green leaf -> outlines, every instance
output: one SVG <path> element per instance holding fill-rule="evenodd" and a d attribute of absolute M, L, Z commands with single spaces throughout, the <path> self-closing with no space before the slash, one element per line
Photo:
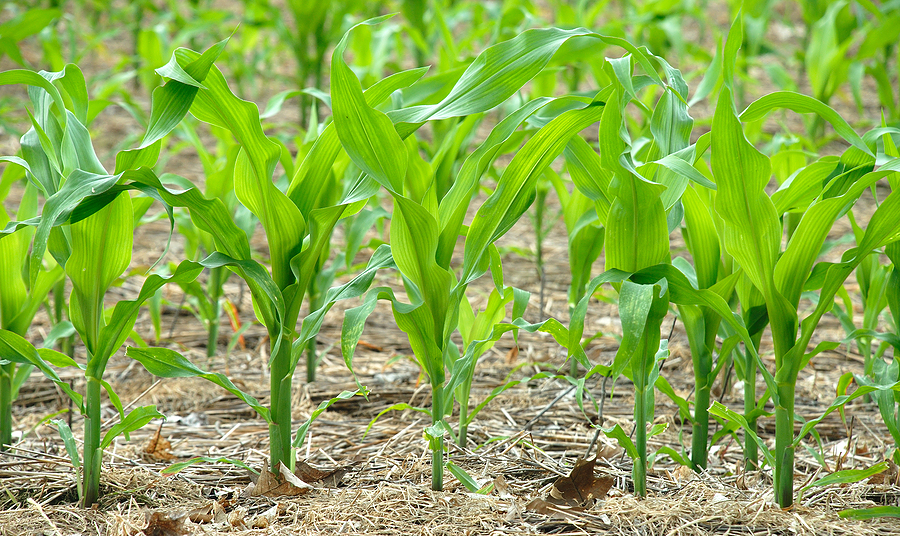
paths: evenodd
<path fill-rule="evenodd" d="M 351 398 L 357 395 L 367 396 L 368 391 L 364 390 L 356 390 L 352 391 L 344 391 L 335 397 L 320 403 L 316 410 L 313 411 L 310 416 L 298 429 L 291 446 L 298 449 L 303 446 L 309 427 L 315 419 L 332 405 L 337 402 Z"/>
<path fill-rule="evenodd" d="M 613 427 L 608 429 L 602 429 L 603 432 L 609 437 L 617 442 L 625 451 L 628 456 L 633 460 L 637 460 L 639 456 L 637 449 L 629 436 L 625 432 L 619 424 L 617 424 Z"/>
<path fill-rule="evenodd" d="M 761 439 L 749 425 L 743 416 L 727 408 L 718 401 L 714 401 L 712 405 L 709 409 L 709 413 L 715 416 L 732 421 L 738 424 L 743 428 L 746 440 L 751 440 L 756 443 L 759 449 L 763 453 L 766 463 L 771 467 L 775 467 L 775 459 L 765 442 Z"/>
<path fill-rule="evenodd" d="M 464 485 L 469 492 L 475 493 L 479 493 L 481 489 L 477 482 L 463 469 L 455 464 L 451 461 L 447 461 L 445 465 L 450 472 Z"/>
<path fill-rule="evenodd" d="M 244 469 L 256 475 L 260 472 L 247 465 L 243 462 L 239 460 L 223 457 L 194 457 L 187 461 L 173 464 L 160 471 L 161 475 L 173 475 L 193 465 L 200 463 L 227 463 Z"/>
<path fill-rule="evenodd" d="M 133 409 L 125 418 L 115 425 L 104 435 L 99 448 L 102 450 L 109 446 L 116 437 L 140 429 L 152 420 L 159 418 L 166 418 L 162 414 L 158 412 L 155 405 L 150 406 L 143 406 Z"/>
<path fill-rule="evenodd" d="M 862 520 L 871 519 L 886 517 L 896 517 L 900 518 L 900 507 L 894 506 L 879 506 L 865 509 L 848 509 L 838 512 L 840 518 L 845 518 Z"/>
<path fill-rule="evenodd" d="M 199 377 L 211 382 L 223 388 L 255 410 L 266 422 L 270 422 L 270 412 L 268 408 L 260 404 L 255 398 L 239 389 L 224 374 L 207 372 L 198 368 L 181 354 L 167 348 L 148 348 L 142 349 L 129 346 L 126 350 L 126 356 L 136 360 L 142 364 L 147 371 L 156 376 L 164 378 Z"/>
<path fill-rule="evenodd" d="M 344 61 L 343 54 L 346 48 L 351 29 L 344 36 L 335 48 L 332 56 L 331 73 L 331 90 L 333 99 L 335 127 L 342 144 L 354 163 L 392 193 L 401 195 L 407 166 L 407 151 L 391 120 L 383 113 L 371 108 L 366 102 L 359 81 Z M 375 24 L 384 19 L 380 18 L 365 22 L 361 24 Z"/>
<path fill-rule="evenodd" d="M 560 115 L 538 131 L 515 156 L 503 173 L 494 191 L 478 210 L 470 225 L 465 244 L 463 274 L 460 278 L 460 284 L 468 284 L 477 274 L 477 268 L 488 247 L 509 230 L 527 209 L 534 198 L 534 188 L 542 172 L 564 149 L 569 139 L 581 130 L 600 119 L 603 109 L 600 103 L 595 102 L 582 109 L 571 110 Z"/>
<path fill-rule="evenodd" d="M 740 120 L 746 122 L 753 122 L 762 119 L 773 110 L 788 109 L 800 113 L 816 113 L 832 125 L 836 133 L 853 146 L 869 155 L 874 156 L 872 151 L 863 140 L 843 118 L 834 110 L 819 100 L 813 97 L 788 91 L 777 91 L 763 96 L 752 103 L 740 114 Z"/>
<path fill-rule="evenodd" d="M 858 482 L 875 475 L 883 472 L 888 469 L 888 461 L 883 461 L 867 469 L 852 469 L 837 471 L 820 478 L 801 489 L 801 493 L 813 487 L 818 487 L 836 484 L 845 484 Z"/>
<path fill-rule="evenodd" d="M 0 328 L 0 360 L 5 360 L 16 363 L 35 365 L 46 377 L 52 381 L 73 400 L 75 406 L 83 412 L 82 396 L 71 389 L 68 382 L 61 380 L 57 374 L 50 366 L 35 347 L 18 334 Z"/>

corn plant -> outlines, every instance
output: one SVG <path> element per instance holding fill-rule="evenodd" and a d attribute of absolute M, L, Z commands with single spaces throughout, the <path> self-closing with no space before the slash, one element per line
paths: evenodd
<path fill-rule="evenodd" d="M 384 187 L 394 199 L 395 209 L 391 227 L 392 254 L 413 303 L 402 303 L 388 287 L 371 291 L 366 303 L 345 320 L 344 339 L 357 340 L 365 318 L 374 308 L 375 299 L 391 300 L 395 320 L 408 337 L 417 361 L 427 374 L 432 387 L 431 426 L 427 431 L 432 451 L 432 488 L 443 488 L 443 437 L 450 429 L 443 419 L 452 408 L 452 387 L 465 381 L 458 375 L 447 378 L 448 363 L 453 363 L 459 351 L 449 338 L 459 325 L 459 308 L 468 284 L 488 271 L 491 245 L 511 227 L 534 200 L 536 182 L 545 168 L 563 149 L 574 133 L 599 120 L 612 91 L 605 89 L 588 102 L 580 98 L 565 98 L 553 101 L 533 101 L 503 120 L 464 165 L 451 191 L 438 201 L 430 177 L 417 173 L 409 162 L 417 157 L 402 140 L 426 120 L 476 113 L 497 105 L 542 69 L 557 48 L 573 37 L 588 37 L 627 48 L 653 77 L 656 73 L 646 55 L 627 42 L 578 29 L 567 31 L 551 29 L 527 31 L 514 39 L 491 47 L 476 59 L 445 99 L 435 105 L 397 111 L 387 116 L 365 105 L 359 83 L 342 58 L 345 40 L 336 48 L 332 61 L 332 99 L 335 106 L 335 122 L 343 145 L 355 163 Z M 450 268 L 451 250 L 461 229 L 462 219 L 480 176 L 503 140 L 510 136 L 518 124 L 546 104 L 549 121 L 523 146 L 503 173 L 493 193 L 479 209 L 466 234 L 463 264 L 458 278 Z M 552 322 L 533 329 L 555 329 Z M 564 340 L 571 336 L 556 332 Z"/>
<path fill-rule="evenodd" d="M 24 337 L 40 306 L 45 301 L 56 282 L 63 279 L 63 270 L 52 259 L 48 261 L 50 268 L 41 268 L 33 284 L 26 280 L 28 251 L 33 229 L 27 228 L 10 235 L 0 235 L 0 328 Z M 0 448 L 5 449 L 12 441 L 12 403 L 17 397 L 19 389 L 30 374 L 34 367 L 29 364 L 19 366 L 13 360 L 0 365 Z M 16 216 L 19 221 L 30 219 L 37 214 L 37 188 L 29 182 L 26 188 Z M 5 226 L 9 219 L 5 209 L 0 209 L 0 224 Z M 8 166 L 6 173 L 18 166 Z"/>
<path fill-rule="evenodd" d="M 180 97 L 189 103 L 196 90 L 179 82 L 155 90 L 150 125 L 140 148 L 120 152 L 116 159 L 116 174 L 108 174 L 96 156 L 85 124 L 89 101 L 83 74 L 72 64 L 60 73 L 6 71 L 0 79 L 3 83 L 23 83 L 34 87 L 29 91 L 34 109 L 32 130 L 23 139 L 24 159 L 6 158 L 24 168 L 48 195 L 39 219 L 9 223 L 3 233 L 8 235 L 27 225 L 36 225 L 27 273 L 32 287 L 36 285 L 43 256 L 48 249 L 66 273 L 73 286 L 68 313 L 86 351 L 86 365 L 81 365 L 63 354 L 40 352 L 11 330 L 0 331 L 4 360 L 36 365 L 59 384 L 58 378 L 46 363 L 81 368 L 87 381 L 84 397 L 64 387 L 85 418 L 83 455 L 79 457 L 68 427 L 60 427 L 74 465 L 82 471 L 79 492 L 83 505 L 93 505 L 99 498 L 102 451 L 119 435 L 135 430 L 161 415 L 154 406 L 140 406 L 125 414 L 121 401 L 102 376 L 109 360 L 129 336 L 141 305 L 167 281 L 187 281 L 196 277 L 203 267 L 187 260 L 167 279 L 154 275 L 146 279 L 137 298 L 118 302 L 108 318 L 105 313 L 106 292 L 130 265 L 135 215 L 130 194 L 120 184 L 134 178 L 152 181 L 156 176 L 145 166 L 152 166 L 158 158 L 161 140 L 181 119 L 188 108 L 169 105 Z M 101 394 L 104 389 L 120 415 L 120 422 L 101 437 Z M 210 48 L 198 61 L 187 66 L 185 72 L 203 78 L 225 43 Z"/>
<path fill-rule="evenodd" d="M 735 55 L 740 43 L 741 27 L 740 16 L 733 25 L 726 45 L 724 82 L 716 108 L 711 135 L 711 164 L 717 187 L 716 210 L 725 222 L 725 246 L 763 297 L 772 329 L 776 362 L 775 375 L 760 367 L 775 405 L 776 441 L 773 460 L 775 475 L 774 484 L 776 501 L 784 508 L 793 503 L 793 473 L 794 451 L 801 438 L 794 435 L 794 396 L 798 374 L 818 352 L 838 345 L 831 342 L 821 343 L 810 351 L 807 347 L 822 315 L 832 309 L 834 298 L 844 281 L 869 254 L 900 237 L 900 223 L 895 216 L 900 197 L 894 192 L 884 200 L 873 215 L 858 246 L 844 254 L 840 263 L 815 262 L 824 241 L 834 222 L 853 205 L 862 193 L 880 179 L 891 175 L 900 165 L 900 160 L 892 159 L 874 171 L 874 138 L 870 134 L 868 143 L 831 109 L 813 98 L 786 92 L 770 94 L 755 101 L 738 117 L 732 99 L 732 83 Z M 753 147 L 744 136 L 740 121 L 754 121 L 779 108 L 816 113 L 832 124 L 836 130 L 851 146 L 838 161 L 829 158 L 809 165 L 813 171 L 803 174 L 804 181 L 793 180 L 778 196 L 771 197 L 763 190 L 770 180 L 771 166 L 768 158 Z M 785 250 L 781 252 L 782 225 L 778 216 L 799 204 L 805 211 Z M 816 310 L 800 321 L 798 310 L 801 293 L 804 289 L 820 289 Z"/>

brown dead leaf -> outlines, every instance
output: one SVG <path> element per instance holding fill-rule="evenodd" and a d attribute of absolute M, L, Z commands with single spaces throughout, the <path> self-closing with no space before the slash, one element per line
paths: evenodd
<path fill-rule="evenodd" d="M 279 505 L 275 505 L 264 512 L 256 516 L 251 523 L 251 528 L 260 529 L 265 529 L 275 523 L 278 515 Z"/>
<path fill-rule="evenodd" d="M 511 365 L 515 363 L 518 357 L 519 353 L 519 349 L 517 346 L 513 346 L 507 353 L 505 357 L 505 361 L 507 365 Z"/>
<path fill-rule="evenodd" d="M 578 459 L 569 476 L 561 477 L 557 479 L 550 491 L 550 497 L 546 500 L 557 505 L 566 505 L 570 507 L 590 507 L 595 500 L 604 498 L 614 483 L 614 478 L 609 476 L 602 476 L 598 478 L 594 476 L 594 469 L 596 457 L 588 460 Z"/>
<path fill-rule="evenodd" d="M 498 492 L 499 497 L 504 498 L 508 498 L 512 497 L 509 491 L 508 487 L 508 483 L 502 474 L 498 476 L 493 480 L 494 489 Z"/>
<path fill-rule="evenodd" d="M 143 529 L 144 536 L 184 536 L 188 534 L 188 529 L 184 526 L 184 522 L 187 517 L 184 511 L 178 512 L 165 512 L 155 511 L 144 514 L 147 520 L 147 527 Z"/>
<path fill-rule="evenodd" d="M 142 454 L 145 459 L 149 461 L 156 461 L 160 462 L 173 460 L 175 457 L 171 450 L 171 443 L 165 438 L 161 436 L 162 422 L 154 434 L 149 440 L 147 444 L 144 448 Z"/>
<path fill-rule="evenodd" d="M 598 450 L 596 457 L 596 459 L 610 459 L 620 455 L 625 450 L 617 445 L 602 445 Z"/>
<path fill-rule="evenodd" d="M 563 505 L 555 504 L 539 498 L 535 498 L 525 506 L 526 510 L 549 516 L 556 519 L 567 521 L 574 521 L 579 519 L 578 513 L 585 511 L 580 507 L 572 507 Z"/>
<path fill-rule="evenodd" d="M 324 470 L 314 467 L 302 460 L 297 460 L 294 474 L 306 483 L 315 485 L 317 487 L 334 488 L 338 487 L 341 482 L 343 477 L 352 467 L 351 465 Z"/>
<path fill-rule="evenodd" d="M 258 478 L 256 483 L 250 491 L 250 497 L 256 497 L 263 496 L 267 497 L 292 496 L 296 496 L 301 495 L 309 491 L 313 487 L 298 478 L 289 471 L 283 464 L 279 464 L 280 476 L 270 471 L 267 467 L 263 469 Z"/>
<path fill-rule="evenodd" d="M 200 524 L 211 523 L 215 523 L 217 524 L 226 522 L 226 514 L 223 505 L 218 501 L 214 501 L 206 506 L 198 508 L 188 513 L 189 519 L 194 523 Z"/>

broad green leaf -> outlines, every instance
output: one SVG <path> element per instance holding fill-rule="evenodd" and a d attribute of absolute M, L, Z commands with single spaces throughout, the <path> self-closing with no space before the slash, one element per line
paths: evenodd
<path fill-rule="evenodd" d="M 144 349 L 129 347 L 126 351 L 126 356 L 136 360 L 142 364 L 147 371 L 156 376 L 164 378 L 193 377 L 200 377 L 221 387 L 244 402 L 258 413 L 267 423 L 270 419 L 270 410 L 262 405 L 253 397 L 237 388 L 224 374 L 207 372 L 198 368 L 181 354 L 167 348 L 148 348 Z"/>
<path fill-rule="evenodd" d="M 95 355 L 102 343 L 99 337 L 103 311 L 103 298 L 108 288 L 130 265 L 133 241 L 133 228 L 132 205 L 130 195 L 124 192 L 104 209 L 70 226 L 72 252 L 65 267 L 74 289 L 70 297 L 70 318 L 78 331 L 91 354 Z"/>
<path fill-rule="evenodd" d="M 593 103 L 585 108 L 566 112 L 554 119 L 535 134 L 516 155 L 504 171 L 494 191 L 478 210 L 469 228 L 465 245 L 463 272 L 459 283 L 466 284 L 476 276 L 477 267 L 487 251 L 487 247 L 508 231 L 528 208 L 534 198 L 534 187 L 543 170 L 561 153 L 570 138 L 584 128 L 599 120 L 604 108 L 597 103 Z"/>
<path fill-rule="evenodd" d="M 853 146 L 869 155 L 873 155 L 872 151 L 863 140 L 846 121 L 834 110 L 816 98 L 801 94 L 787 91 L 777 91 L 761 97 L 749 105 L 740 115 L 740 120 L 746 122 L 758 121 L 774 110 L 787 109 L 800 113 L 816 113 L 832 125 L 836 133 Z"/>
<path fill-rule="evenodd" d="M 435 260 L 438 243 L 438 225 L 433 216 L 422 206 L 400 195 L 394 195 L 395 209 L 390 229 L 391 247 L 394 260 L 401 273 L 412 281 L 421 292 L 426 307 L 430 309 L 436 336 L 441 337 L 444 332 L 444 323 L 449 305 L 452 276 L 447 270 L 437 264 Z M 438 345 L 443 346 L 441 340 L 435 340 Z"/>
<path fill-rule="evenodd" d="M 852 469 L 837 471 L 820 478 L 801 489 L 801 493 L 813 487 L 818 487 L 836 484 L 845 484 L 859 482 L 870 477 L 888 470 L 888 461 L 883 461 L 867 469 Z"/>
<path fill-rule="evenodd" d="M 423 122 L 467 115 L 488 111 L 505 101 L 541 71 L 563 44 L 573 38 L 584 37 L 595 39 L 609 45 L 619 46 L 632 54 L 656 84 L 664 85 L 648 55 L 639 50 L 624 39 L 600 35 L 581 28 L 567 30 L 550 28 L 527 30 L 512 39 L 493 46 L 482 52 L 468 68 L 447 96 L 438 103 L 403 109 L 387 114 L 397 126 L 401 136 L 405 136 Z"/>
<path fill-rule="evenodd" d="M 549 103 L 550 99 L 542 98 L 533 100 L 506 117 L 493 128 L 485 141 L 464 161 L 455 181 L 440 203 L 438 219 L 441 232 L 437 256 L 437 263 L 442 266 L 448 267 L 471 200 L 480 184 L 480 180 L 507 141 L 512 137 L 518 127 L 541 108 Z M 571 139 L 581 139 L 576 136 Z"/>
<path fill-rule="evenodd" d="M 222 53 L 227 39 L 212 46 L 201 55 L 182 69 L 178 61 L 179 51 L 175 51 L 166 66 L 155 71 L 162 76 L 172 79 L 164 85 L 153 90 L 151 101 L 151 112 L 148 126 L 138 150 L 151 146 L 171 132 L 182 120 L 192 106 L 195 97 L 216 58 Z"/>
<path fill-rule="evenodd" d="M 21 336 L 7 330 L 0 329 L 0 359 L 16 363 L 34 365 L 49 379 L 71 398 L 77 407 L 83 412 L 82 395 L 72 390 L 67 381 L 63 381 L 39 353 L 37 349 Z"/>
<path fill-rule="evenodd" d="M 191 113 L 201 120 L 226 129 L 232 133 L 242 148 L 235 165 L 234 188 L 238 199 L 260 220 L 266 233 L 272 267 L 272 276 L 279 288 L 286 288 L 293 280 L 289 264 L 294 255 L 300 252 L 307 223 L 295 204 L 273 184 L 273 174 L 281 153 L 280 146 L 268 138 L 263 131 L 256 105 L 240 99 L 233 94 L 221 72 L 213 65 L 204 81 L 205 89 L 200 89 L 191 108 Z"/>
<path fill-rule="evenodd" d="M 349 36 L 349 31 L 337 45 L 332 56 L 331 90 L 333 99 L 335 125 L 342 144 L 351 158 L 359 167 L 392 193 L 402 194 L 407 165 L 407 151 L 391 120 L 384 114 L 372 108 L 366 103 L 359 81 L 344 61 L 342 57 L 347 45 Z M 362 24 L 375 24 L 382 19 L 376 19 Z"/>
<path fill-rule="evenodd" d="M 118 302 L 113 310 L 109 324 L 103 327 L 99 334 L 92 358 L 88 364 L 86 376 L 101 379 L 108 359 L 121 347 L 130 334 L 143 303 L 167 282 L 187 282 L 196 278 L 202 270 L 202 265 L 188 260 L 182 262 L 168 278 L 153 274 L 146 279 L 137 298 L 133 300 L 123 300 Z"/>
<path fill-rule="evenodd" d="M 622 284 L 619 294 L 619 303 L 618 310 L 622 323 L 623 334 L 621 343 L 615 355 L 611 379 L 615 380 L 629 364 L 638 347 L 641 343 L 649 314 L 653 297 L 653 285 L 638 285 L 626 280 Z"/>
<path fill-rule="evenodd" d="M 732 421 L 740 425 L 744 432 L 746 440 L 752 440 L 763 454 L 766 462 L 770 467 L 775 467 L 775 457 L 769 449 L 764 440 L 761 439 L 749 425 L 746 419 L 741 415 L 727 408 L 718 401 L 714 401 L 712 405 L 709 409 L 709 413 L 715 416 Z"/>
<path fill-rule="evenodd" d="M 127 416 L 118 423 L 111 427 L 104 436 L 99 447 L 102 450 L 109 446 L 117 436 L 138 430 L 146 425 L 152 420 L 166 417 L 157 410 L 155 405 L 138 407 L 129 412 Z"/>
<path fill-rule="evenodd" d="M 625 432 L 619 424 L 616 424 L 615 426 L 609 429 L 602 429 L 605 434 L 612 439 L 616 440 L 619 446 L 623 448 L 628 456 L 633 460 L 637 460 L 639 456 L 637 449 L 629 436 Z"/>
<path fill-rule="evenodd" d="M 335 159 L 342 149 L 334 123 L 330 123 L 316 140 L 312 148 L 296 171 L 287 190 L 287 194 L 305 216 L 317 205 L 317 201 L 323 194 L 324 186 L 328 184 L 327 178 L 331 172 Z M 410 85 L 423 76 L 428 68 L 419 68 L 396 73 L 380 81 L 364 91 L 365 101 L 369 106 L 376 106 L 388 98 L 393 91 Z"/>
<path fill-rule="evenodd" d="M 846 509 L 838 512 L 840 518 L 845 518 L 862 520 L 869 519 L 873 519 L 887 517 L 893 517 L 900 518 L 900 507 L 894 506 L 878 506 L 864 509 Z"/>

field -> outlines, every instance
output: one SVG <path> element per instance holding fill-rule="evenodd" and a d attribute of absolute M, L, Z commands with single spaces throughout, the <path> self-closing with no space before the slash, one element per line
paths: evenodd
<path fill-rule="evenodd" d="M 187 534 L 896 534 L 900 508 L 900 210 L 900 2 L 697 2 L 252 0 L 11 2 L 0 7 L 0 431 L 0 534 L 182 535 Z"/>

